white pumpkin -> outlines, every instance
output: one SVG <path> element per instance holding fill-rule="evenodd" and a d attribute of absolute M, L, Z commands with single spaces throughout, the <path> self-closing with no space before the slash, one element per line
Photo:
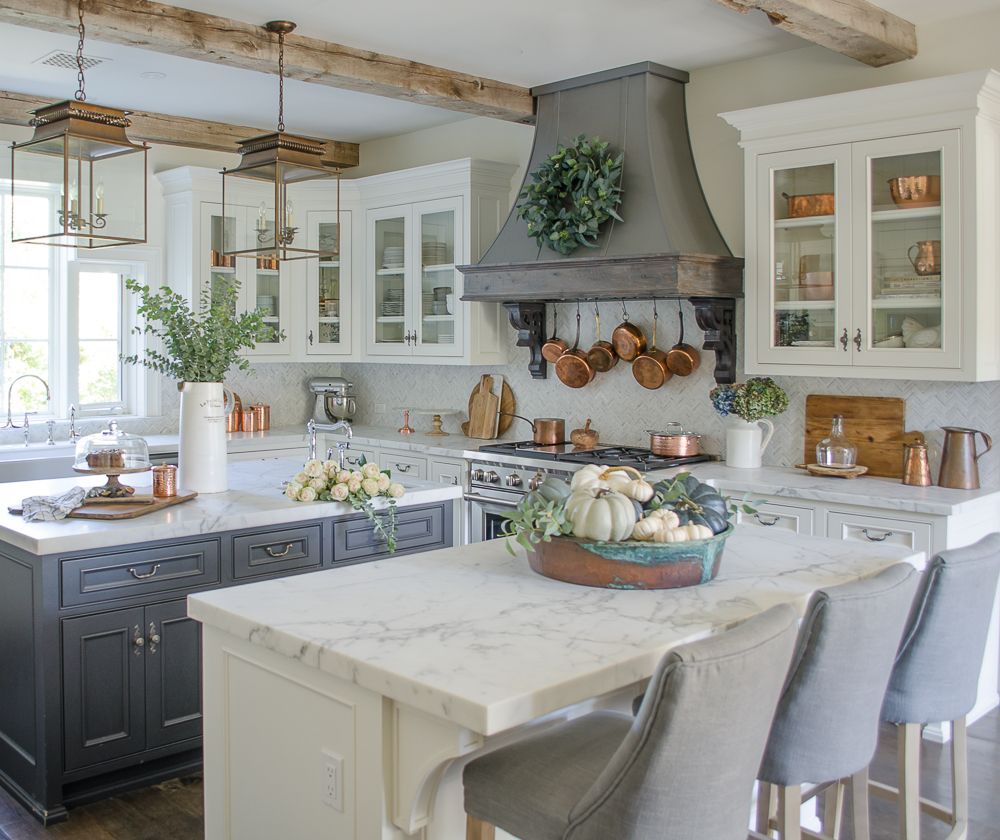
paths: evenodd
<path fill-rule="evenodd" d="M 640 479 L 630 481 L 621 488 L 615 488 L 624 495 L 641 503 L 651 500 L 655 492 L 651 484 Z"/>
<path fill-rule="evenodd" d="M 662 508 L 649 512 L 645 518 L 655 518 L 664 521 L 664 528 L 675 528 L 679 526 L 680 522 L 678 514 L 674 511 L 667 508 Z"/>
<path fill-rule="evenodd" d="M 655 532 L 661 530 L 665 527 L 665 523 L 663 519 L 659 517 L 648 517 L 636 522 L 632 531 L 632 539 L 639 541 L 647 541 L 651 540 Z"/>
<path fill-rule="evenodd" d="M 573 492 L 567 500 L 565 511 L 567 518 L 572 525 L 573 535 L 581 538 L 613 542 L 618 542 L 626 539 L 631 535 L 636 519 L 635 509 L 631 500 L 621 494 L 605 488 L 586 488 Z"/>
<path fill-rule="evenodd" d="M 695 540 L 706 539 L 714 536 L 714 532 L 706 526 L 698 524 L 689 524 L 680 527 L 688 534 L 688 540 Z"/>
<path fill-rule="evenodd" d="M 575 473 L 572 478 L 570 486 L 573 491 L 589 488 L 594 489 L 610 489 L 611 485 L 603 476 L 607 469 L 600 465 L 587 465 Z"/>
<path fill-rule="evenodd" d="M 654 532 L 652 539 L 653 542 L 662 543 L 670 543 L 683 542 L 689 539 L 687 532 L 677 526 L 676 528 L 667 528 Z"/>

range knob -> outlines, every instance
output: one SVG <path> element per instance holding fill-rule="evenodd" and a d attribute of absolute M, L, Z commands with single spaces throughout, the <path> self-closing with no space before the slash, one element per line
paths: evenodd
<path fill-rule="evenodd" d="M 485 479 L 488 483 L 499 483 L 500 479 L 499 475 L 494 471 L 491 470 L 486 474 Z"/>
<path fill-rule="evenodd" d="M 471 479 L 474 481 L 483 481 L 485 477 L 484 470 L 478 468 L 471 471 Z"/>
<path fill-rule="evenodd" d="M 529 482 L 529 486 L 530 490 L 534 491 L 538 489 L 544 481 L 544 475 L 542 470 L 538 470 L 533 478 Z"/>
<path fill-rule="evenodd" d="M 511 474 L 506 477 L 505 484 L 509 487 L 518 487 L 522 485 L 522 480 L 519 475 L 515 474 Z"/>

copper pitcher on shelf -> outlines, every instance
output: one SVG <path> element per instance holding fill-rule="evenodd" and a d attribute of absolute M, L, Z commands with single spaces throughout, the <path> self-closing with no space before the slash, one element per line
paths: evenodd
<path fill-rule="evenodd" d="M 961 489 L 976 489 L 980 488 L 977 460 L 992 448 L 992 440 L 985 432 L 959 427 L 942 427 L 946 434 L 943 444 L 938 486 Z M 977 434 L 982 436 L 987 448 L 977 454 L 974 440 Z"/>
<path fill-rule="evenodd" d="M 926 240 L 918 241 L 915 245 L 911 245 L 907 252 L 907 256 L 914 268 L 916 274 L 922 276 L 941 274 L 941 240 Z M 912 256 L 913 249 L 916 249 L 916 257 Z"/>

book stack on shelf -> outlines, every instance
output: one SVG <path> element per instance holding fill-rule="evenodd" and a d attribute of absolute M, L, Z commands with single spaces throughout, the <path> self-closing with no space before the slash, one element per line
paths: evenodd
<path fill-rule="evenodd" d="M 941 299 L 941 275 L 929 276 L 912 275 L 912 276 L 891 277 L 883 279 L 881 285 L 881 293 L 875 295 L 875 300 L 924 299 Z"/>

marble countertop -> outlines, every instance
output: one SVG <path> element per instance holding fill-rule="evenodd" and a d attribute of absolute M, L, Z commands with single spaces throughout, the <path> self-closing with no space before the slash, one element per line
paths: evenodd
<path fill-rule="evenodd" d="M 263 461 L 247 461 L 229 465 L 229 490 L 223 493 L 203 494 L 192 500 L 137 518 L 118 521 L 69 519 L 53 522 L 26 522 L 20 517 L 0 512 L 0 540 L 38 555 L 92 549 L 158 540 L 187 538 L 218 532 L 298 522 L 314 519 L 357 515 L 348 504 L 332 502 L 293 502 L 284 497 L 281 484 L 301 470 L 302 460 L 271 459 Z M 96 486 L 104 483 L 103 477 L 80 476 L 76 478 L 0 483 L 0 509 L 20 506 L 22 499 L 34 495 L 56 495 L 76 486 Z M 402 480 L 407 493 L 396 504 L 402 507 L 459 499 L 462 494 L 462 488 L 407 477 Z M 140 493 L 150 493 L 152 476 L 147 472 L 127 476 L 128 483 Z M 388 505 L 385 499 L 375 499 L 372 503 L 377 510 Z"/>
<path fill-rule="evenodd" d="M 922 568 L 925 556 L 906 548 L 827 539 L 740 525 L 727 544 L 717 579 L 706 584 L 679 590 L 623 591 L 589 588 L 550 580 L 531 572 L 522 548 L 513 557 L 499 540 L 192 595 L 188 599 L 189 614 L 203 623 L 477 732 L 491 735 L 574 703 L 645 680 L 669 648 L 732 626 L 779 602 L 791 603 L 802 614 L 814 589 L 865 577 L 901 560 Z"/>
<path fill-rule="evenodd" d="M 690 472 L 721 490 L 741 491 L 801 500 L 843 504 L 904 512 L 950 516 L 990 508 L 996 510 L 1000 505 L 1000 489 L 959 490 L 934 486 L 922 487 L 904 485 L 897 479 L 862 476 L 852 479 L 812 477 L 805 470 L 783 467 L 765 467 L 758 469 L 738 469 L 726 467 L 722 462 L 694 465 Z"/>

